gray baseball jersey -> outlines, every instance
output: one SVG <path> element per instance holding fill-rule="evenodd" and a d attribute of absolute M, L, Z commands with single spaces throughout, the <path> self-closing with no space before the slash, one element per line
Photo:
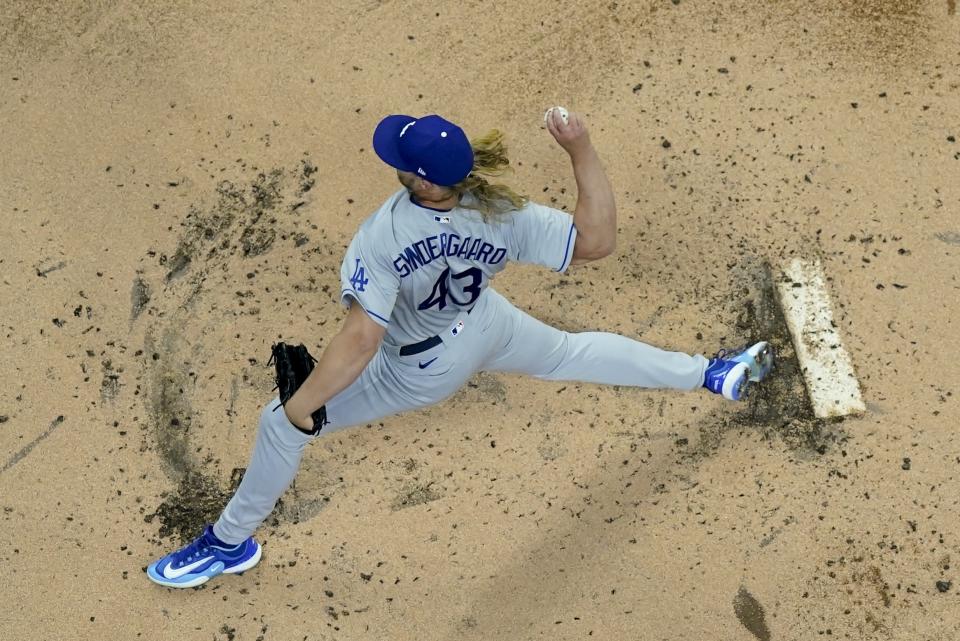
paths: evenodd
<path fill-rule="evenodd" d="M 560 272 L 566 270 L 572 257 L 576 233 L 571 214 L 534 203 L 504 215 L 491 222 L 485 222 L 477 211 L 461 207 L 448 211 L 434 210 L 418 205 L 404 188 L 391 196 L 382 207 L 362 224 L 346 252 L 341 271 L 342 301 L 348 306 L 352 298 L 358 301 L 373 320 L 386 328 L 385 342 L 394 345 L 408 345 L 439 334 L 449 326 L 458 313 L 473 306 L 494 275 L 503 270 L 509 260 L 546 266 Z"/>

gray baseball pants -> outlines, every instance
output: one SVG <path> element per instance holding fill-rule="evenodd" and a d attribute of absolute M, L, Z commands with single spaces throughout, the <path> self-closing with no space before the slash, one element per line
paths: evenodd
<path fill-rule="evenodd" d="M 241 484 L 214 526 L 214 534 L 226 543 L 239 543 L 252 535 L 293 480 L 308 441 L 354 425 L 370 423 L 382 417 L 434 404 L 452 395 L 478 371 L 525 373 L 544 380 L 562 380 L 649 388 L 696 389 L 702 385 L 708 361 L 704 356 L 665 351 L 623 336 L 600 332 L 569 333 L 550 327 L 518 309 L 490 287 L 481 295 L 471 313 L 462 312 L 449 330 L 440 335 L 441 343 L 426 351 L 410 356 L 399 356 L 399 347 L 384 343 L 358 379 L 326 404 L 328 423 L 316 437 L 304 434 L 291 424 L 277 398 L 271 401 L 262 411 L 252 457 Z"/>

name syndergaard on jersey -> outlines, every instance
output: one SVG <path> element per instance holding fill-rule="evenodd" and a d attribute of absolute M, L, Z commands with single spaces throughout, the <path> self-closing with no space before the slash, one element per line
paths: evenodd
<path fill-rule="evenodd" d="M 424 238 L 404 248 L 393 262 L 397 274 L 402 278 L 409 275 L 421 267 L 441 257 L 448 256 L 494 265 L 503 261 L 506 255 L 506 248 L 496 246 L 478 237 L 461 237 L 455 233 L 442 233 Z"/>

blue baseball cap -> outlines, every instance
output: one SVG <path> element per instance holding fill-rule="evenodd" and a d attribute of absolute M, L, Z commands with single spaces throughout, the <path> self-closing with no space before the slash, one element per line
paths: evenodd
<path fill-rule="evenodd" d="M 373 147 L 378 156 L 387 164 L 402 171 L 412 172 L 437 185 L 452 186 L 462 181 L 472 171 L 474 159 L 472 147 L 464 131 L 458 126 L 437 115 L 428 115 L 420 118 L 404 115 L 388 115 L 378 124 L 373 136 Z"/>

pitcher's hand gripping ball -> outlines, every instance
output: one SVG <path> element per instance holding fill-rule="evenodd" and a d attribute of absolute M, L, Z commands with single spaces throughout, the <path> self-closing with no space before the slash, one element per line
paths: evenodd
<path fill-rule="evenodd" d="M 285 404 L 295 393 L 313 370 L 316 360 L 302 343 L 295 346 L 280 342 L 272 345 L 272 354 L 268 364 L 272 363 L 275 367 L 275 380 L 281 403 Z M 324 406 L 313 412 L 312 417 L 314 426 L 312 434 L 319 433 L 320 429 L 327 423 L 326 408 Z"/>

